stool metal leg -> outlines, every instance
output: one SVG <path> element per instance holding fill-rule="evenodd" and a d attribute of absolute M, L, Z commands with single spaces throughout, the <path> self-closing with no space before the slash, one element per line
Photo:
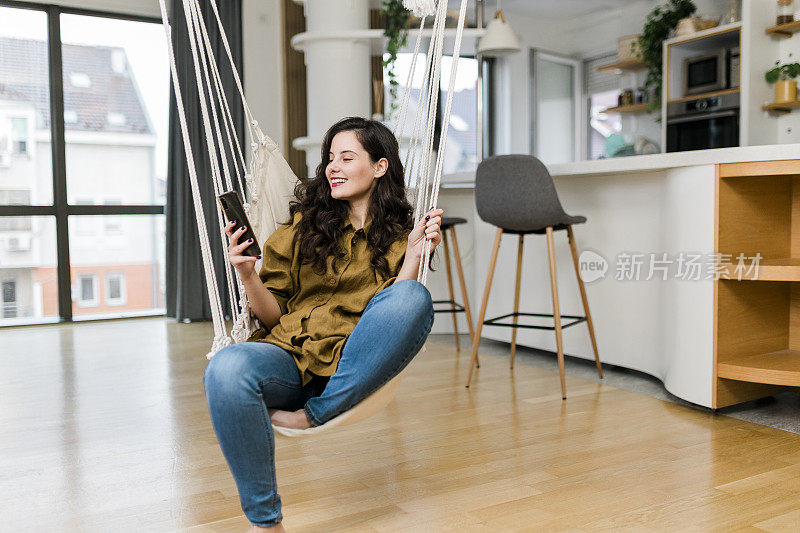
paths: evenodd
<path fill-rule="evenodd" d="M 471 313 L 463 270 L 461 262 L 461 257 L 458 246 L 455 228 L 451 227 L 449 231 L 451 235 L 455 260 L 456 268 L 459 279 L 466 318 L 468 325 L 471 343 L 474 343 L 474 330 Z M 480 366 L 479 361 L 476 365 Z"/>
<path fill-rule="evenodd" d="M 471 380 L 477 356 L 478 349 L 480 341 L 480 336 L 484 320 L 494 272 L 503 231 L 502 228 L 498 228 L 495 239 L 488 273 L 480 311 L 478 321 L 476 327 L 472 345 L 473 345 L 471 360 L 466 387 L 469 387 Z"/>
<path fill-rule="evenodd" d="M 600 378 L 603 378 L 602 365 L 599 356 L 595 334 L 584 283 L 580 274 L 579 259 L 572 227 L 570 224 L 567 228 L 568 236 L 576 275 L 584 309 L 588 329 L 593 348 L 598 373 Z"/>
<path fill-rule="evenodd" d="M 518 318 L 517 314 L 519 311 L 519 301 L 521 281 L 524 236 L 524 235 L 520 234 L 519 236 L 516 281 L 515 288 L 514 311 L 511 346 L 510 357 L 510 368 L 513 369 L 515 357 L 517 330 Z"/>
<path fill-rule="evenodd" d="M 557 352 L 562 394 L 562 399 L 566 400 L 566 390 L 564 360 L 560 309 L 558 295 L 556 269 L 553 231 L 553 227 L 547 227 L 546 230 L 548 250 L 551 286 L 552 292 Z"/>
<path fill-rule="evenodd" d="M 460 346 L 457 322 L 457 315 L 455 305 L 451 302 L 455 302 L 455 298 L 452 280 L 452 274 L 451 270 L 449 249 L 447 231 L 443 231 L 442 234 L 443 239 L 447 281 L 449 292 L 449 297 L 451 304 L 453 324 L 455 336 L 455 342 L 457 351 L 460 351 Z"/>

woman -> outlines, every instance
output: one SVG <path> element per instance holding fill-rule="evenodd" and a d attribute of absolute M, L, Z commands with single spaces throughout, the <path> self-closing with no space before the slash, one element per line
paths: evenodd
<path fill-rule="evenodd" d="M 415 225 L 405 192 L 403 170 L 395 137 L 382 123 L 350 117 L 332 126 L 323 139 L 322 160 L 313 178 L 299 181 L 290 210 L 291 222 L 280 226 L 264 245 L 262 270 L 257 275 L 254 268 L 255 259 L 241 254 L 251 242 L 237 242 L 246 229 L 233 220 L 225 229 L 230 238 L 229 256 L 246 290 L 252 311 L 263 325 L 248 341 L 227 347 L 216 354 L 205 369 L 204 381 L 213 427 L 238 487 L 242 507 L 252 526 L 251 531 L 283 531 L 280 498 L 275 477 L 273 425 L 303 429 L 322 424 L 349 409 L 398 374 L 419 351 L 433 324 L 433 311 L 430 293 L 416 278 L 426 239 L 434 249 L 440 242 L 441 209 L 432 210 Z"/>

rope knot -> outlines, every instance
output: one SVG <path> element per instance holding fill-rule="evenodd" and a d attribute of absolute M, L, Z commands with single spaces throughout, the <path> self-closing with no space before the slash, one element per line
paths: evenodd
<path fill-rule="evenodd" d="M 206 356 L 209 361 L 218 351 L 230 345 L 232 342 L 231 338 L 227 335 L 222 336 L 216 336 L 212 344 L 210 351 Z"/>
<path fill-rule="evenodd" d="M 436 15 L 436 9 L 435 0 L 403 0 L 404 7 L 413 12 L 416 17 L 424 17 Z"/>

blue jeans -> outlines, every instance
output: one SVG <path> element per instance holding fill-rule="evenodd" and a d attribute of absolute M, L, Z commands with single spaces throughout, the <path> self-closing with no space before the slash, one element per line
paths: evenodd
<path fill-rule="evenodd" d="M 434 315 L 430 292 L 416 280 L 402 280 L 386 288 L 372 298 L 345 344 L 336 372 L 328 378 L 315 376 L 306 386 L 302 386 L 299 371 L 291 354 L 276 345 L 262 342 L 246 342 L 229 346 L 218 352 L 207 365 L 203 380 L 212 423 L 223 453 L 237 485 L 243 511 L 253 525 L 268 527 L 282 522 L 281 501 L 277 489 L 274 458 L 274 435 L 267 408 L 293 411 L 303 408 L 312 425 L 321 425 L 347 410 L 389 381 L 407 366 L 423 345 L 432 327 Z"/>

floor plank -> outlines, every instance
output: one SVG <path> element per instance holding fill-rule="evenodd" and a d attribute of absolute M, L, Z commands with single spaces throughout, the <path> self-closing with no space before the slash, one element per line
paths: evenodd
<path fill-rule="evenodd" d="M 306 440 L 278 440 L 277 473 L 288 531 L 360 531 L 379 532 L 428 531 L 800 531 L 800 436 L 567 376 L 568 401 L 561 401 L 557 374 L 520 363 L 511 373 L 506 359 L 484 353 L 470 389 L 463 388 L 470 353 L 443 342 L 431 342 L 412 364 L 396 398 L 385 411 L 367 421 Z M 201 382 L 212 328 L 207 324 L 179 324 L 163 319 L 129 320 L 0 330 L 0 491 L 0 531 L 20 531 L 54 523 L 59 531 L 136 531 L 243 532 L 248 524 L 239 506 L 238 494 L 212 431 Z"/>

